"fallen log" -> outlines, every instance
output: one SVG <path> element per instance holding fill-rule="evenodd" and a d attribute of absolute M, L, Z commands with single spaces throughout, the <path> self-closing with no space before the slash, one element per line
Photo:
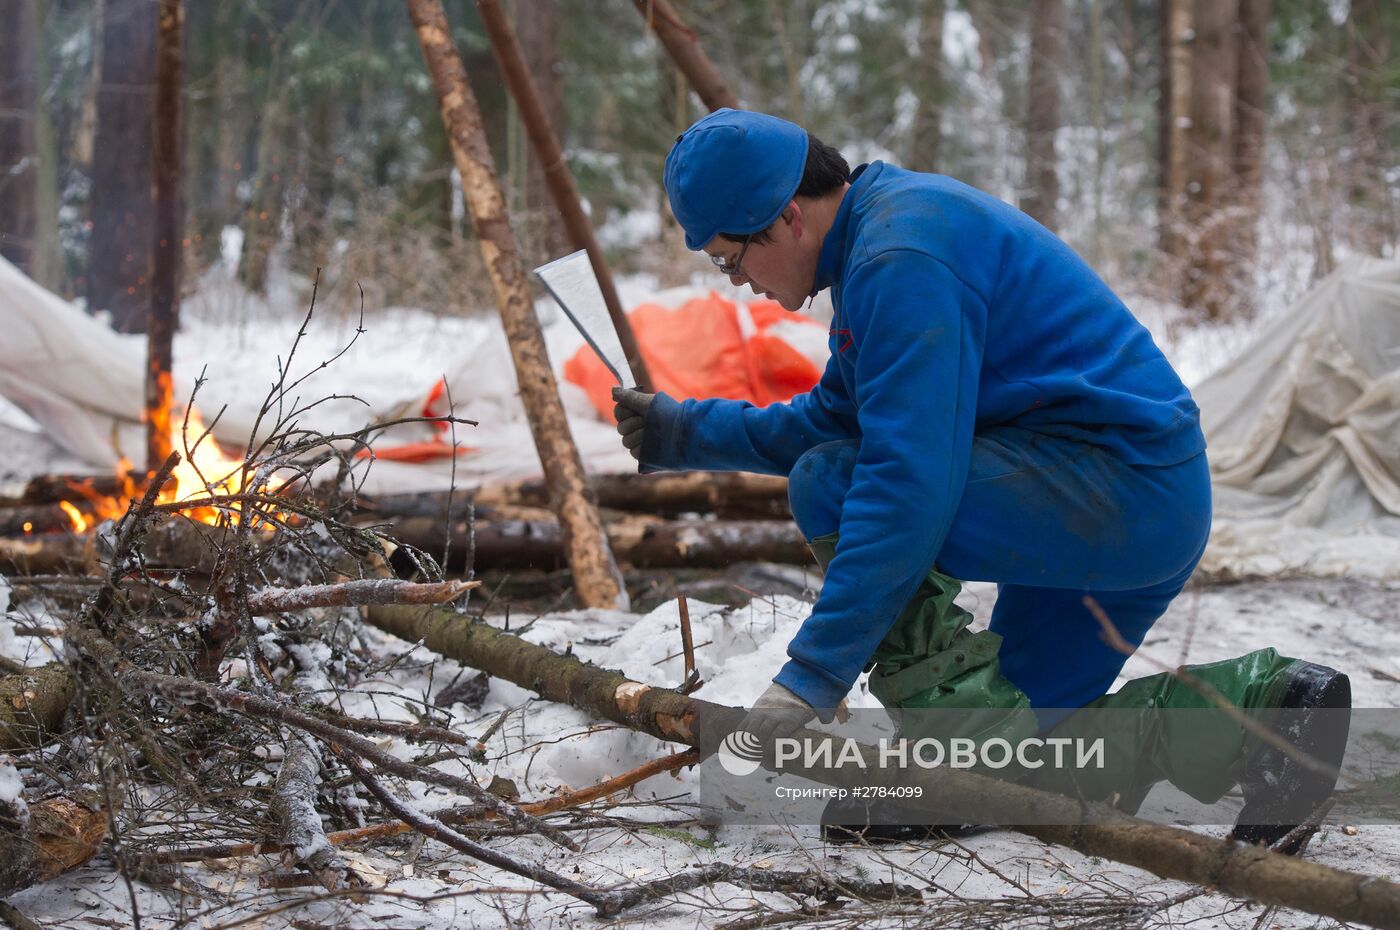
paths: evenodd
<path fill-rule="evenodd" d="M 42 534 L 72 529 L 73 522 L 61 507 L 56 503 L 12 506 L 0 508 L 0 537 L 19 537 L 31 534 Z"/>
<path fill-rule="evenodd" d="M 108 821 L 106 813 L 62 797 L 49 798 L 28 804 L 18 797 L 10 801 L 0 800 L 0 847 L 7 853 L 0 857 L 0 896 L 6 896 L 76 868 L 89 860 L 101 847 Z"/>
<path fill-rule="evenodd" d="M 1159 876 L 1212 887 L 1230 895 L 1384 928 L 1400 928 L 1400 886 L 1386 879 L 1354 873 L 1132 817 L 1103 804 L 1089 804 L 985 776 L 944 768 L 907 771 L 908 784 L 922 786 L 926 795 L 975 822 L 1024 822 L 1013 829 L 1044 841 L 1147 870 Z M 422 640 L 429 649 L 552 699 L 651 735 L 710 751 L 742 718 L 745 709 L 715 704 L 625 678 L 617 671 L 598 668 L 450 611 L 409 607 L 371 607 L 366 615 L 370 624 L 410 642 Z M 879 767 L 876 748 L 860 747 L 868 767 L 858 773 L 847 767 L 808 771 L 806 776 L 838 787 Z M 832 737 L 811 730 L 799 734 L 815 743 Z"/>
<path fill-rule="evenodd" d="M 76 503 L 98 498 L 114 497 L 128 492 L 129 481 L 122 477 L 109 473 L 88 475 L 71 475 L 55 474 L 36 476 L 27 483 L 21 497 L 22 502 L 29 505 L 53 504 L 63 500 Z"/>
<path fill-rule="evenodd" d="M 67 668 L 60 663 L 51 663 L 24 674 L 10 675 L 0 679 L 0 752 L 10 752 L 41 746 L 61 729 L 65 713 L 75 694 L 74 681 Z"/>
<path fill-rule="evenodd" d="M 95 529 L 79 535 L 50 533 L 13 539 L 0 538 L 0 574 L 33 575 L 96 574 L 110 556 L 111 539 Z M 209 575 L 214 569 L 221 550 L 232 542 L 232 530 L 171 515 L 151 525 L 142 553 L 146 567 L 179 569 Z"/>
<path fill-rule="evenodd" d="M 671 521 L 629 518 L 605 526 L 615 558 L 638 568 L 684 567 L 721 568 L 738 561 L 763 561 L 793 564 L 815 564 L 801 532 L 791 520 L 705 521 L 701 520 Z M 391 522 L 385 532 L 394 539 L 438 556 L 446 547 L 449 569 L 465 567 L 469 552 L 474 555 L 472 565 L 476 571 L 533 569 L 552 570 L 566 567 L 559 523 L 540 519 L 493 519 L 493 511 L 482 508 L 475 523 L 473 552 L 465 519 L 454 521 L 448 526 L 445 520 L 429 517 L 413 517 Z"/>
<path fill-rule="evenodd" d="M 589 483 L 601 507 L 661 515 L 708 511 L 722 517 L 790 517 L 786 478 L 737 472 L 689 472 L 646 475 L 619 474 L 591 476 Z M 474 496 L 478 504 L 516 503 L 544 507 L 548 496 L 542 482 L 531 480 L 481 487 Z"/>
<path fill-rule="evenodd" d="M 81 537 L 52 533 L 14 539 L 0 538 L 0 575 L 14 576 L 77 574 L 85 574 L 93 567 L 85 540 Z"/>
<path fill-rule="evenodd" d="M 711 513 L 727 519 L 790 518 L 786 478 L 737 472 L 689 472 L 679 473 L 591 475 L 587 484 L 601 508 L 666 516 L 688 513 Z M 357 499 L 357 512 L 388 518 L 421 516 L 440 517 L 450 513 L 463 519 L 471 506 L 499 508 L 514 506 L 549 508 L 549 491 L 540 478 L 486 485 L 467 491 L 361 496 Z"/>

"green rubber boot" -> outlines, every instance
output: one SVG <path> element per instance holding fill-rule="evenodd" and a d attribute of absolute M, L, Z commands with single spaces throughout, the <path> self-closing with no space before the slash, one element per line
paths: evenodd
<path fill-rule="evenodd" d="M 1013 742 L 1036 733 L 1037 723 L 1025 693 L 1000 674 L 998 653 L 1002 637 L 989 631 L 971 632 L 966 629 L 973 616 L 953 602 L 962 587 L 957 580 L 931 569 L 869 661 L 870 691 L 886 708 L 901 737 L 908 740 L 1001 737 Z M 850 799 L 830 802 L 823 816 L 823 837 L 831 842 L 902 842 L 975 832 L 978 828 L 950 819 L 950 823 L 930 825 L 928 811 L 911 814 L 904 824 L 898 806 L 879 801 L 888 808 L 875 813 L 867 801 Z M 808 542 L 823 571 L 835 556 L 837 536 L 832 534 Z M 920 713 L 937 710 L 958 710 L 956 714 Z"/>
<path fill-rule="evenodd" d="M 906 739 L 1003 736 L 1009 740 L 1035 733 L 1036 723 L 1025 693 L 1000 674 L 998 653 L 1002 637 L 987 630 L 974 633 L 966 630 L 973 616 L 954 602 L 962 586 L 954 579 L 931 568 L 867 664 L 871 693 L 889 710 Z M 835 556 L 838 535 L 831 533 L 808 542 L 823 571 Z M 897 710 L 972 709 L 987 713 L 955 715 L 957 723 L 927 723 L 938 714 L 899 715 Z"/>
<path fill-rule="evenodd" d="M 1246 803 L 1239 824 L 1296 824 L 1332 792 L 1335 778 L 1298 769 L 1296 762 L 1267 744 L 1202 693 L 1202 684 L 1256 721 L 1285 734 L 1287 740 L 1335 769 L 1340 764 L 1346 741 L 1350 690 L 1346 676 L 1332 669 L 1280 655 L 1273 649 L 1262 649 L 1237 658 L 1182 669 L 1199 685 L 1165 673 L 1134 680 L 1059 724 L 1050 735 L 1088 739 L 1103 738 L 1104 762 L 1101 768 L 1041 769 L 1030 778 L 1033 785 L 1091 801 L 1113 800 L 1117 809 L 1135 813 L 1152 786 L 1165 780 L 1202 803 L 1213 804 L 1237 784 L 1242 787 Z M 1273 839 L 1287 831 L 1237 829 L 1237 835 Z M 1286 709 L 1276 726 L 1266 710 Z M 1334 716 L 1310 712 L 1319 710 L 1338 711 Z"/>

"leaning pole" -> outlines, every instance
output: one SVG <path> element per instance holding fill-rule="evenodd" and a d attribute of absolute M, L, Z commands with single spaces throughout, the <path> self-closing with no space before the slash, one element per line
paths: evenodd
<path fill-rule="evenodd" d="M 497 177 L 481 114 L 459 54 L 454 47 L 441 0 L 406 0 L 437 98 L 478 241 L 510 347 L 521 395 L 549 490 L 550 505 L 559 518 L 565 552 L 579 598 L 585 606 L 625 609 L 629 602 L 597 508 L 586 483 L 583 467 L 562 405 Z"/>

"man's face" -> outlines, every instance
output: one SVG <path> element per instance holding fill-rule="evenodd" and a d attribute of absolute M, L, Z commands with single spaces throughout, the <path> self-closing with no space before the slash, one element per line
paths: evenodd
<path fill-rule="evenodd" d="M 815 257 L 808 255 L 802 235 L 803 227 L 801 213 L 796 204 L 792 203 L 769 228 L 766 242 L 756 235 L 747 243 L 730 241 L 718 236 L 705 245 L 703 251 L 713 258 L 721 258 L 727 266 L 739 265 L 736 273 L 729 276 L 732 283 L 739 287 L 747 283 L 753 292 L 777 301 L 785 310 L 798 311 L 808 299 L 816 272 Z"/>

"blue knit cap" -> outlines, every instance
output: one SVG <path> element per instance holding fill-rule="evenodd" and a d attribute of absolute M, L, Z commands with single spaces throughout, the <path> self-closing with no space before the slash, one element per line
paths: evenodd
<path fill-rule="evenodd" d="M 666 159 L 663 181 L 675 216 L 684 230 L 687 248 L 698 251 L 719 232 L 741 235 L 761 231 L 778 219 L 800 184 L 808 151 L 808 136 L 804 129 L 786 120 L 758 112 L 721 108 L 697 121 L 679 137 Z"/>

